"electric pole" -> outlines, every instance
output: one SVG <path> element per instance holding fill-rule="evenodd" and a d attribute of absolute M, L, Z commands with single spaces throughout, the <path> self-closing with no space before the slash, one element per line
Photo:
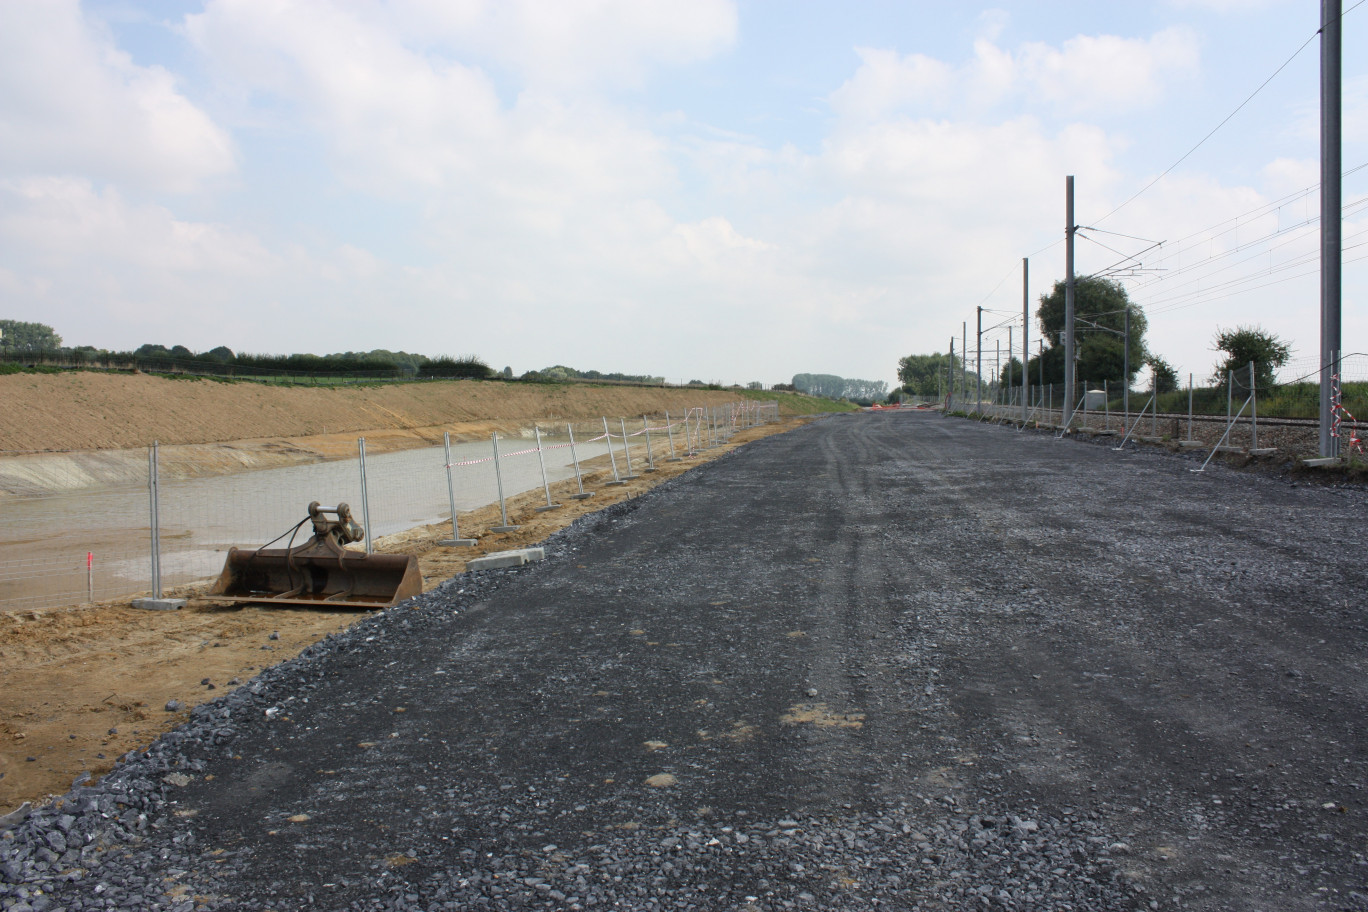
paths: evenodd
<path fill-rule="evenodd" d="M 976 408 L 977 413 L 982 413 L 982 378 L 981 373 L 982 363 L 982 307 L 978 305 L 977 310 L 976 335 Z"/>
<path fill-rule="evenodd" d="M 1065 347 L 1064 387 L 1061 425 L 1066 429 L 1071 421 L 1074 407 L 1075 381 L 1075 348 L 1074 331 L 1075 309 L 1074 246 L 1075 225 L 1074 214 L 1074 176 L 1069 174 L 1066 178 L 1066 269 L 1064 341 Z"/>
<path fill-rule="evenodd" d="M 1027 367 L 1029 359 L 1029 262 L 1028 258 L 1022 258 L 1023 322 L 1023 351 L 1022 400 L 1021 410 L 1023 425 L 1028 416 L 1027 407 L 1028 378 L 1027 373 Z"/>
<path fill-rule="evenodd" d="M 947 385 L 946 412 L 953 410 L 954 384 L 953 378 L 954 370 L 954 340 L 953 335 L 950 337 L 949 356 L 949 362 L 947 366 Z"/>
<path fill-rule="evenodd" d="M 1003 406 L 1010 406 L 1010 398 L 1013 386 L 1013 373 L 1010 363 L 1014 356 L 1013 351 L 1013 327 L 1008 326 L 1008 369 L 1006 391 L 1006 396 L 1003 401 Z M 1002 376 L 999 371 L 999 378 Z"/>
<path fill-rule="evenodd" d="M 1129 406 L 1129 396 L 1131 377 L 1129 366 L 1129 326 L 1130 320 L 1129 305 L 1127 304 L 1124 313 L 1124 329 L 1123 338 L 1124 342 L 1123 365 L 1123 402 L 1124 422 L 1128 424 Z"/>
<path fill-rule="evenodd" d="M 1333 375 L 1338 374 L 1341 349 L 1341 247 L 1342 243 L 1341 180 L 1341 34 L 1342 0 L 1322 0 L 1321 61 L 1321 359 L 1319 435 L 1320 455 L 1327 458 L 1339 456 L 1339 439 L 1333 435 Z"/>

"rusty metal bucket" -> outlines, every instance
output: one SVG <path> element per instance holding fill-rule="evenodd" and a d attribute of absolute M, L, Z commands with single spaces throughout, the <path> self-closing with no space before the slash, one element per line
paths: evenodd
<path fill-rule="evenodd" d="M 378 554 L 347 550 L 344 544 L 361 540 L 364 531 L 352 521 L 347 504 L 323 508 L 316 502 L 309 504 L 309 520 L 313 522 L 314 536 L 301 547 L 278 549 L 230 549 L 222 573 L 203 599 L 218 602 L 237 602 L 367 610 L 391 606 L 422 592 L 422 579 L 415 556 Z M 328 519 L 327 514 L 336 514 L 337 520 Z"/>
<path fill-rule="evenodd" d="M 422 581 L 416 558 L 410 555 L 369 554 L 344 550 L 341 554 L 269 549 L 254 550 L 231 548 L 221 574 L 204 599 L 221 602 L 248 602 L 276 605 L 299 605 L 323 608 L 347 608 L 367 610 L 391 606 L 422 592 Z"/>

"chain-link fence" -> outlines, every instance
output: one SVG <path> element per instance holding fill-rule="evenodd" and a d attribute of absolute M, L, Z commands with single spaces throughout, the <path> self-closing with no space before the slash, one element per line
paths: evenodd
<path fill-rule="evenodd" d="M 375 547 L 376 540 L 416 527 L 459 518 L 459 514 L 528 491 L 550 485 L 588 472 L 587 464 L 617 482 L 662 459 L 678 458 L 724 442 L 739 430 L 779 419 L 776 403 L 742 402 L 672 414 L 533 425 L 519 434 L 366 456 L 362 437 L 353 459 L 244 471 L 240 458 L 228 449 L 217 455 L 197 453 L 194 466 L 166 464 L 157 446 L 150 448 L 136 482 L 126 452 L 79 464 L 63 458 L 23 457 L 23 466 L 6 477 L 24 477 L 23 494 L 0 497 L 0 548 L 0 609 L 70 605 L 123 598 L 212 579 L 221 569 L 231 546 L 257 547 L 293 530 L 314 500 L 329 505 L 348 502 L 366 530 L 365 547 Z"/>
<path fill-rule="evenodd" d="M 1187 377 L 1187 383 L 1156 393 L 1153 383 L 1129 391 L 1114 383 L 1082 381 L 1076 385 L 1071 430 L 1086 433 L 1125 436 L 1195 448 L 1221 447 L 1236 451 L 1313 458 L 1319 455 L 1320 366 L 1315 360 L 1285 364 L 1276 374 L 1257 364 L 1249 364 L 1218 377 Z M 981 391 L 971 382 L 945 399 L 946 410 L 993 420 L 1024 422 L 1059 430 L 1064 422 L 1064 384 L 1032 384 L 1023 389 L 984 384 Z M 1368 419 L 1368 355 L 1357 353 L 1342 357 L 1332 379 L 1337 398 L 1334 429 L 1342 455 L 1363 459 L 1363 438 L 1368 428 L 1357 416 Z"/>

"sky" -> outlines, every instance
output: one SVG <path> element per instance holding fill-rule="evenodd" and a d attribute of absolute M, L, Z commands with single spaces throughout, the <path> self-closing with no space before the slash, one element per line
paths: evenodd
<path fill-rule="evenodd" d="M 390 350 L 477 357 L 519 373 L 556 364 L 711 383 L 786 382 L 802 371 L 895 382 L 899 357 L 945 351 L 983 307 L 985 367 L 1021 339 L 1022 259 L 1028 257 L 1030 306 L 1065 274 L 1065 180 L 1075 176 L 1078 274 L 1114 274 L 1149 317 L 1148 347 L 1183 374 L 1210 375 L 1217 329 L 1258 325 L 1293 345 L 1292 371 L 1313 370 L 1319 347 L 1319 4 L 1305 0 L 1190 0 L 974 3 L 786 0 L 209 0 L 202 2 L 7 0 L 0 12 L 0 317 L 51 324 L 68 344 L 122 350 L 148 343 L 260 353 Z M 1368 6 L 1344 0 L 1344 351 L 1367 351 L 1368 166 L 1368 107 Z"/>

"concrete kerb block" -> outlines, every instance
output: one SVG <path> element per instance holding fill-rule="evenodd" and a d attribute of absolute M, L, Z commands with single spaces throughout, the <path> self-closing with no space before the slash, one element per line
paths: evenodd
<path fill-rule="evenodd" d="M 187 602 L 187 599 L 165 598 L 160 599 L 147 597 L 134 599 L 131 604 L 136 609 L 167 611 L 183 609 Z"/>
<path fill-rule="evenodd" d="M 564 504 L 556 503 L 535 507 L 535 512 L 542 513 L 562 508 Z"/>
<path fill-rule="evenodd" d="M 438 546 L 445 547 L 472 547 L 478 544 L 477 539 L 460 538 L 462 539 L 452 539 L 442 540 L 438 542 Z"/>
<path fill-rule="evenodd" d="M 528 563 L 544 559 L 545 553 L 543 548 L 525 548 L 492 553 L 467 562 L 466 570 L 475 570 L 504 569 L 524 566 Z"/>
<path fill-rule="evenodd" d="M 521 527 L 518 525 L 502 525 L 498 526 L 490 527 L 489 531 L 497 533 L 506 533 L 516 531 Z"/>
<path fill-rule="evenodd" d="M 1181 440 L 1177 442 L 1180 448 L 1199 448 L 1204 449 L 1207 445 L 1203 441 L 1197 440 Z"/>
<path fill-rule="evenodd" d="M 1327 457 L 1323 458 L 1307 459 L 1302 461 L 1302 464 L 1308 467 L 1323 467 L 1336 466 L 1342 464 L 1341 457 Z"/>
<path fill-rule="evenodd" d="M 577 500 L 582 500 L 590 498 L 594 496 L 595 492 L 585 492 L 570 495 L 570 499 Z"/>

